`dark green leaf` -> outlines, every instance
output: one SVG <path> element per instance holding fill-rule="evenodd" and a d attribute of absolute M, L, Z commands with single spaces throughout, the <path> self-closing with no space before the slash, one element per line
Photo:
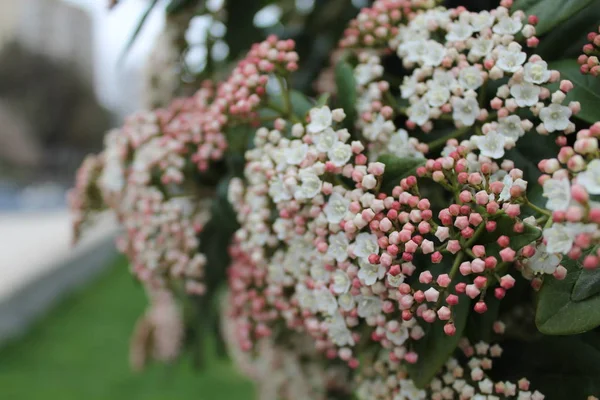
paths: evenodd
<path fill-rule="evenodd" d="M 573 101 L 579 101 L 581 104 L 581 111 L 575 116 L 578 118 L 589 123 L 593 123 L 600 120 L 600 79 L 596 78 L 591 75 L 585 75 L 581 74 L 578 63 L 574 60 L 563 60 L 549 63 L 549 68 L 557 70 L 561 73 L 561 79 L 567 79 L 574 83 L 574 89 L 569 92 L 566 98 L 566 102 Z M 555 84 L 551 89 L 557 87 Z"/>
<path fill-rule="evenodd" d="M 469 315 L 467 323 L 466 332 L 465 332 L 471 343 L 475 343 L 482 341 L 489 343 L 492 341 L 493 331 L 493 324 L 498 320 L 501 302 L 495 296 L 493 290 L 488 290 L 485 297 L 485 302 L 488 308 L 486 312 L 481 314 L 472 311 Z"/>
<path fill-rule="evenodd" d="M 539 293 L 536 315 L 536 325 L 541 332 L 550 335 L 563 335 L 574 334 L 588 331 L 600 325 L 600 296 L 597 289 L 593 290 L 584 282 L 578 285 L 579 280 L 585 279 L 590 276 L 583 274 L 583 269 L 580 262 L 565 258 L 561 264 L 568 270 L 565 280 L 557 280 L 550 277 L 545 281 Z M 576 297 L 574 291 L 577 286 L 579 291 Z M 591 295 L 586 298 L 586 294 Z"/>
<path fill-rule="evenodd" d="M 329 98 L 330 98 L 330 94 L 328 93 L 323 93 L 322 96 L 321 94 L 317 100 L 317 104 L 316 105 L 320 107 L 328 104 Z"/>
<path fill-rule="evenodd" d="M 384 154 L 378 158 L 378 162 L 385 164 L 385 170 L 381 187 L 384 192 L 391 192 L 394 186 L 399 185 L 401 180 L 416 173 L 416 169 L 420 166 L 424 165 L 426 159 L 418 158 L 401 158 L 391 154 Z"/>
<path fill-rule="evenodd" d="M 159 1 L 157 0 L 151 0 L 151 1 L 147 8 L 138 22 L 135 29 L 133 33 L 126 44 L 125 48 L 123 50 L 119 59 L 119 63 L 123 62 L 126 56 L 135 42 L 145 23 L 150 14 Z"/>
<path fill-rule="evenodd" d="M 353 69 L 349 63 L 345 61 L 341 61 L 336 65 L 335 72 L 335 78 L 337 89 L 337 102 L 346 114 L 346 126 L 351 127 L 353 126 L 356 115 L 356 103 L 357 99 L 356 82 L 355 82 Z"/>
<path fill-rule="evenodd" d="M 546 34 L 541 40 L 535 51 L 538 54 L 546 61 L 551 61 L 559 59 L 576 58 L 582 53 L 582 48 L 587 42 L 587 34 L 597 29 L 600 18 L 600 0 L 594 0 L 593 2 L 560 25 Z M 556 51 L 556 49 L 561 49 L 561 51 Z"/>
<path fill-rule="evenodd" d="M 195 4 L 199 4 L 203 3 L 203 0 L 171 0 L 169 4 L 167 6 L 166 11 L 168 15 L 172 15 L 177 13 L 185 9 L 186 8 Z"/>
<path fill-rule="evenodd" d="M 592 395 L 600 396 L 600 335 L 594 331 L 582 335 L 559 337 L 544 336 L 534 341 L 509 341 L 502 344 L 504 351 L 501 358 L 494 360 L 494 367 L 492 372 L 494 380 L 509 380 L 513 381 L 526 377 L 531 383 L 532 390 L 538 390 L 545 395 L 545 400 L 585 399 Z"/>
<path fill-rule="evenodd" d="M 289 93 L 290 98 L 289 100 L 291 104 L 293 113 L 299 118 L 302 119 L 305 117 L 310 109 L 316 106 L 315 102 L 300 92 L 292 89 Z M 286 101 L 283 97 L 281 93 L 271 94 L 269 96 L 270 103 L 276 107 L 284 113 L 287 107 Z"/>
<path fill-rule="evenodd" d="M 539 18 L 539 22 L 536 27 L 536 35 L 542 35 L 548 32 L 568 19 L 590 4 L 594 0 L 518 0 L 513 4 L 513 9 L 520 9 L 524 11 L 529 15 L 535 15 Z"/>
<path fill-rule="evenodd" d="M 577 302 L 582 301 L 599 293 L 600 293 L 600 269 L 587 270 L 585 269 L 581 271 L 579 279 L 577 280 L 573 289 L 572 300 Z"/>
<path fill-rule="evenodd" d="M 453 307 L 453 315 L 456 332 L 454 336 L 449 336 L 444 333 L 443 328 L 445 322 L 439 320 L 432 324 L 426 324 L 424 328 L 426 332 L 425 336 L 419 340 L 415 341 L 414 348 L 419 357 L 417 363 L 413 364 L 407 364 L 407 368 L 410 378 L 414 381 L 417 386 L 422 388 L 427 386 L 431 380 L 447 361 L 456 349 L 458 342 L 463 335 L 470 309 L 470 302 L 468 298 L 462 296 L 459 304 Z M 458 279 L 465 279 L 460 274 Z"/>

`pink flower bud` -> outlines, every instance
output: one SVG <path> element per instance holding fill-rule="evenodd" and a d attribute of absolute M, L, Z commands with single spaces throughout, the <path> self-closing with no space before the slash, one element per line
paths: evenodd
<path fill-rule="evenodd" d="M 485 271 L 485 263 L 482 259 L 478 258 L 477 258 L 471 261 L 471 268 L 474 273 L 481 273 Z"/>
<path fill-rule="evenodd" d="M 511 289 L 514 285 L 515 283 L 515 279 L 509 274 L 505 274 L 507 275 L 502 276 L 500 280 L 500 286 L 506 290 L 507 290 Z"/>
<path fill-rule="evenodd" d="M 426 291 L 424 293 L 425 297 L 428 302 L 437 302 L 437 301 L 439 297 L 439 290 L 438 292 L 435 288 L 431 287 Z"/>
<path fill-rule="evenodd" d="M 557 280 L 562 280 L 566 277 L 567 273 L 567 269 L 563 266 L 561 265 L 560 264 L 554 272 L 553 275 Z"/>
<path fill-rule="evenodd" d="M 484 257 L 486 252 L 485 251 L 485 247 L 482 245 L 476 245 L 472 247 L 472 252 L 474 253 L 476 257 Z"/>
<path fill-rule="evenodd" d="M 446 324 L 445 323 L 443 330 L 444 328 L 444 333 L 449 336 L 454 336 L 456 332 L 456 328 L 454 324 L 450 322 Z"/>
<path fill-rule="evenodd" d="M 469 216 L 469 223 L 473 226 L 479 226 L 479 225 L 483 220 L 482 216 L 478 213 L 471 213 Z"/>
<path fill-rule="evenodd" d="M 459 241 L 457 240 L 449 240 L 447 245 L 447 249 L 450 253 L 455 254 L 462 249 Z"/>
<path fill-rule="evenodd" d="M 442 274 L 440 275 L 439 275 L 436 281 L 439 286 L 442 287 L 448 287 L 451 282 L 451 280 L 448 274 Z"/>
<path fill-rule="evenodd" d="M 432 263 L 436 264 L 441 262 L 443 258 L 443 255 L 438 251 L 437 251 L 431 255 L 431 259 Z"/>
<path fill-rule="evenodd" d="M 494 296 L 498 299 L 500 300 L 504 298 L 506 293 L 505 289 L 501 288 L 502 287 L 498 287 L 494 289 Z"/>
<path fill-rule="evenodd" d="M 454 295 L 455 294 L 451 294 L 447 296 L 446 299 L 447 304 L 451 306 L 456 305 L 458 304 L 459 300 L 458 296 Z"/>
<path fill-rule="evenodd" d="M 459 269 L 460 273 L 464 276 L 466 276 L 472 273 L 471 263 L 467 261 L 465 261 L 460 264 Z"/>
<path fill-rule="evenodd" d="M 481 300 L 477 302 L 474 307 L 474 311 L 480 314 L 482 314 L 486 312 L 487 311 L 487 307 L 486 303 L 482 300 Z"/>
<path fill-rule="evenodd" d="M 516 253 L 512 248 L 508 247 L 506 247 L 506 248 L 500 251 L 500 255 L 503 262 L 510 262 L 514 261 L 514 260 Z"/>
<path fill-rule="evenodd" d="M 487 278 L 483 276 L 477 276 L 474 281 L 475 286 L 480 289 L 482 289 L 486 286 L 487 282 Z"/>
<path fill-rule="evenodd" d="M 481 292 L 480 291 L 476 286 L 472 284 L 468 284 L 466 287 L 466 294 L 472 299 L 473 299 L 479 296 Z"/>
<path fill-rule="evenodd" d="M 450 309 L 447 307 L 446 306 L 442 306 L 437 312 L 438 318 L 441 320 L 448 320 L 450 319 L 452 314 Z"/>

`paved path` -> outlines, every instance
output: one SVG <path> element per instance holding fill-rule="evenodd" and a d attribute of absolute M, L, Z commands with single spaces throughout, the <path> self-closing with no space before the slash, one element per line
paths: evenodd
<path fill-rule="evenodd" d="M 0 341 L 23 331 L 31 321 L 41 315 L 67 292 L 93 278 L 115 256 L 113 239 L 116 232 L 113 220 L 109 218 L 104 219 L 93 229 L 88 232 L 77 246 L 71 248 L 71 235 L 70 218 L 67 211 L 46 211 L 42 212 L 22 212 L 0 213 Z"/>

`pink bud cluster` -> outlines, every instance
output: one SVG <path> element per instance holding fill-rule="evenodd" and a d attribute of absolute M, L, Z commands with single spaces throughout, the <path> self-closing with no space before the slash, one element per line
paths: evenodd
<path fill-rule="evenodd" d="M 583 54 L 578 57 L 578 63 L 581 65 L 580 70 L 582 74 L 589 74 L 596 77 L 600 76 L 600 63 L 599 59 L 600 53 L 600 25 L 597 31 L 591 32 L 587 35 L 588 43 L 584 45 L 582 50 Z"/>
<path fill-rule="evenodd" d="M 74 188 L 70 190 L 67 197 L 69 205 L 73 215 L 73 243 L 77 242 L 80 238 L 83 231 L 90 222 L 95 214 L 101 211 L 105 208 L 101 195 L 98 191 L 95 183 L 102 171 L 102 161 L 97 156 L 89 155 L 85 159 L 80 167 L 77 171 L 76 175 Z"/>

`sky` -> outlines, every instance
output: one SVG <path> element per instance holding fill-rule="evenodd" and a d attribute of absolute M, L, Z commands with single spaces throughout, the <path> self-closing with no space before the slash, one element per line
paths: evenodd
<path fill-rule="evenodd" d="M 123 64 L 118 63 L 119 58 L 127 42 L 148 4 L 146 0 L 125 0 L 112 10 L 107 9 L 108 0 L 62 0 L 67 3 L 76 5 L 87 11 L 92 18 L 93 24 L 95 75 L 95 87 L 98 97 L 102 104 L 122 117 L 141 107 L 141 95 L 143 86 L 144 72 L 143 68 L 145 60 L 153 46 L 154 40 L 163 28 L 164 8 L 159 5 L 152 13 Z"/>

